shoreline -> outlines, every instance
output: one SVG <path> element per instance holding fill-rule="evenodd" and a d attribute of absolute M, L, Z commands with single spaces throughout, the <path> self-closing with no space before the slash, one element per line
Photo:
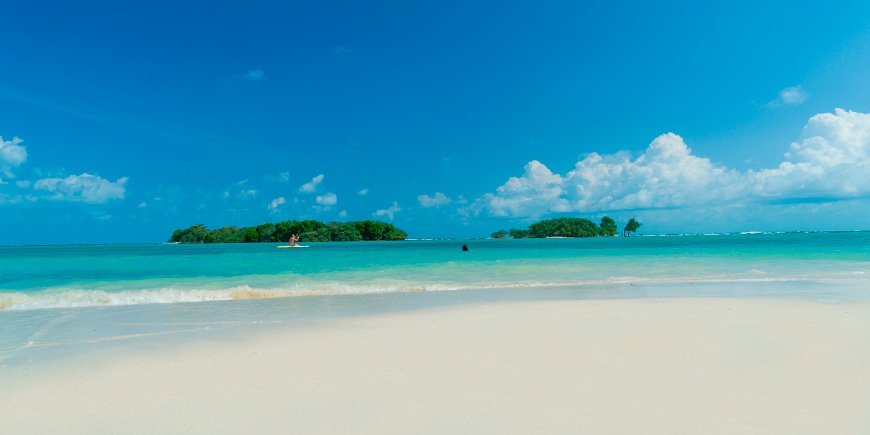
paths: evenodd
<path fill-rule="evenodd" d="M 285 288 L 267 286 L 253 287 L 247 284 L 231 285 L 225 288 L 166 287 L 118 291 L 75 289 L 55 292 L 28 293 L 12 291 L 0 291 L 0 316 L 4 313 L 44 310 L 160 305 L 184 303 L 223 302 L 250 300 L 348 296 L 383 295 L 416 293 L 545 290 L 574 289 L 587 289 L 594 292 L 596 288 L 635 287 L 688 287 L 722 286 L 729 288 L 744 286 L 767 286 L 774 285 L 814 286 L 818 289 L 844 287 L 864 288 L 870 281 L 863 277 L 863 271 L 853 271 L 804 273 L 790 276 L 767 276 L 750 272 L 727 277 L 720 274 L 685 276 L 627 276 L 567 281 L 470 283 L 449 282 L 433 283 L 414 283 L 399 281 L 383 282 L 375 284 L 350 284 L 343 288 L 336 288 L 334 282 L 306 283 L 307 289 L 289 287 Z M 853 291 L 852 297 L 860 299 L 861 295 Z M 728 297 L 724 292 L 715 296 Z M 803 292 L 785 291 L 799 295 Z"/>
<path fill-rule="evenodd" d="M 277 325 L 244 334 L 129 350 L 104 357 L 83 354 L 71 361 L 2 369 L 17 379 L 0 392 L 0 406 L 10 418 L 3 420 L 10 433 L 56 431 L 68 433 L 103 432 L 351 432 L 376 433 L 468 431 L 475 432 L 739 432 L 863 433 L 870 428 L 870 381 L 865 372 L 870 363 L 870 303 L 864 301 L 831 305 L 797 299 L 688 297 L 680 298 L 491 301 L 318 320 L 301 327 Z"/>
<path fill-rule="evenodd" d="M 764 299 L 801 300 L 836 305 L 870 301 L 864 282 L 754 281 L 750 282 L 653 282 L 610 283 L 605 285 L 483 288 L 461 290 L 415 291 L 299 296 L 182 302 L 49 308 L 0 311 L 0 323 L 11 326 L 0 332 L 0 369 L 33 362 L 58 361 L 81 354 L 120 351 L 142 347 L 156 348 L 168 343 L 186 343 L 219 338 L 224 334 L 248 334 L 271 328 L 290 328 L 296 325 L 349 317 L 389 315 L 451 307 L 489 303 L 640 299 Z"/>

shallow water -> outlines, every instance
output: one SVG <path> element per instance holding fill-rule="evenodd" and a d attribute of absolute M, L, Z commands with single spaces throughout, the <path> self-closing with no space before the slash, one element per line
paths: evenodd
<path fill-rule="evenodd" d="M 0 247 L 0 310 L 208 301 L 308 295 L 359 294 L 393 292 L 580 285 L 631 282 L 711 282 L 817 280 L 841 282 L 870 279 L 870 232 L 851 232 L 619 238 L 379 242 L 357 243 L 311 243 L 308 249 L 276 249 L 274 244 L 190 245 L 139 245 Z M 472 248 L 468 253 L 459 251 L 463 242 Z"/>
<path fill-rule="evenodd" d="M 310 244 L 312 248 L 301 250 L 277 249 L 271 244 L 207 245 L 147 245 L 0 247 L 0 367 L 9 367 L 75 353 L 160 346 L 192 339 L 220 337 L 275 325 L 308 325 L 330 317 L 372 314 L 466 303 L 523 300 L 567 300 L 597 298 L 714 296 L 799 298 L 828 303 L 840 303 L 867 299 L 870 294 L 870 232 L 852 232 L 578 239 L 426 241 Z M 462 243 L 470 245 L 470 252 L 460 252 Z"/>
<path fill-rule="evenodd" d="M 476 289 L 460 291 L 415 292 L 314 296 L 190 303 L 153 304 L 12 311 L 0 313 L 0 369 L 14 368 L 34 362 L 42 363 L 82 354 L 115 354 L 137 349 L 165 347 L 202 339 L 223 340 L 275 327 L 306 327 L 331 318 L 381 314 L 452 306 L 462 304 L 527 301 L 635 298 L 723 297 L 732 298 L 772 298 L 799 299 L 831 304 L 844 304 L 867 299 L 868 285 L 859 282 L 827 283 L 797 281 L 775 282 L 651 283 L 632 283 L 535 288 L 531 287 Z M 0 386 L 4 379 L 0 370 Z"/>

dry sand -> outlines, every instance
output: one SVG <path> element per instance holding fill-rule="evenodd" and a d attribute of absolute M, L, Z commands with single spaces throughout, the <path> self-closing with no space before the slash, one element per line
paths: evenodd
<path fill-rule="evenodd" d="M 113 356 L 83 367 L 71 362 L 65 371 L 34 370 L 25 381 L 0 393 L 0 432 L 7 433 L 680 433 L 870 433 L 870 303 L 830 305 L 802 301 L 749 299 L 671 299 L 522 302 L 463 306 L 375 316 L 330 320 L 311 327 L 263 331 L 240 339 L 198 343 Z"/>

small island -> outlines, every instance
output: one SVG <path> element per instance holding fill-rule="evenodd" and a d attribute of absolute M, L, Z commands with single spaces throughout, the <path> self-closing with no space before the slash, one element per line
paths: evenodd
<path fill-rule="evenodd" d="M 403 240 L 407 237 L 407 233 L 389 223 L 378 221 L 335 222 L 325 223 L 314 220 L 306 220 L 300 221 L 293 220 L 274 223 L 266 223 L 253 227 L 245 227 L 227 226 L 210 231 L 204 224 L 197 224 L 185 229 L 174 230 L 169 240 L 172 243 L 230 243 L 287 242 L 292 234 L 298 234 L 300 242 L 359 241 L 390 241 Z"/>
<path fill-rule="evenodd" d="M 615 236 L 618 228 L 616 221 L 608 216 L 603 216 L 599 224 L 585 218 L 567 217 L 543 220 L 532 224 L 526 229 L 499 230 L 491 234 L 492 239 L 501 239 L 509 237 L 514 239 L 527 238 L 566 237 L 574 238 L 583 237 Z M 634 218 L 630 218 L 623 230 L 623 236 L 627 237 L 641 227 L 641 223 Z"/>

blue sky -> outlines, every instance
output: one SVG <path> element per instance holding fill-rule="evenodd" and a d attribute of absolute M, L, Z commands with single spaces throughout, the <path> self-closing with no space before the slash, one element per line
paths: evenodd
<path fill-rule="evenodd" d="M 413 236 L 484 236 L 499 228 L 520 227 L 537 218 L 561 215 L 639 217 L 649 232 L 868 228 L 856 217 L 870 213 L 870 132 L 870 3 L 857 1 L 822 6 L 815 2 L 628 3 L 576 2 L 183 2 L 57 2 L 53 4 L 4 1 L 0 44 L 0 244 L 165 241 L 172 229 L 202 222 L 212 227 L 299 218 L 326 220 L 390 219 Z"/>

